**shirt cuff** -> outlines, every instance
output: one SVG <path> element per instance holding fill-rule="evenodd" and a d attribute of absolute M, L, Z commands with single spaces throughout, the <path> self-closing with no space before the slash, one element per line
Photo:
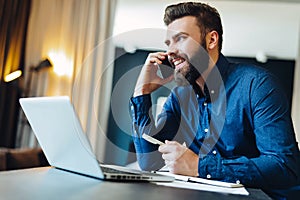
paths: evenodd
<path fill-rule="evenodd" d="M 130 107 L 133 119 L 137 119 L 137 116 L 143 114 L 147 114 L 148 116 L 149 110 L 150 110 L 152 105 L 151 98 L 150 94 L 146 94 L 148 95 L 141 95 L 136 97 L 132 97 L 130 101 Z"/>
<path fill-rule="evenodd" d="M 199 177 L 203 178 L 212 179 L 222 179 L 222 173 L 221 175 L 222 167 L 222 160 L 220 156 L 211 154 L 209 154 L 202 158 L 199 158 L 198 169 Z"/>

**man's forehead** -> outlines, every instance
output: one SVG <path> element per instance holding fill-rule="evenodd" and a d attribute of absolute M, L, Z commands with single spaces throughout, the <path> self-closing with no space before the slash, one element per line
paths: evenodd
<path fill-rule="evenodd" d="M 170 40 L 170 39 L 178 34 L 183 33 L 191 34 L 195 33 L 195 31 L 199 32 L 199 26 L 197 25 L 197 21 L 196 17 L 192 16 L 186 16 L 175 20 L 167 26 L 166 39 L 166 40 Z"/>
<path fill-rule="evenodd" d="M 176 35 L 180 34 L 182 31 L 180 30 L 170 29 L 168 28 L 166 32 L 166 38 L 169 38 L 170 39 Z"/>

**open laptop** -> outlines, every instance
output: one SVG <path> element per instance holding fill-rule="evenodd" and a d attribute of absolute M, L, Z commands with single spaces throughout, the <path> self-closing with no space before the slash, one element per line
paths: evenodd
<path fill-rule="evenodd" d="M 22 98 L 19 100 L 22 108 L 45 155 L 50 165 L 57 168 L 100 179 L 109 180 L 151 181 L 160 181 L 169 182 L 174 180 L 174 177 L 167 176 L 149 172 L 136 170 L 114 165 L 105 165 L 99 164 L 89 142 L 87 137 L 82 128 L 74 108 L 68 96 L 64 96 L 60 97 L 42 97 Z"/>

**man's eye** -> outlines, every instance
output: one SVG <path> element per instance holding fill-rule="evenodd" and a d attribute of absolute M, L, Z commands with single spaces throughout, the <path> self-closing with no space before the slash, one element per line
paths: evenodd
<path fill-rule="evenodd" d="M 178 36 L 177 39 L 177 41 L 181 41 L 185 39 L 187 37 L 183 36 Z"/>

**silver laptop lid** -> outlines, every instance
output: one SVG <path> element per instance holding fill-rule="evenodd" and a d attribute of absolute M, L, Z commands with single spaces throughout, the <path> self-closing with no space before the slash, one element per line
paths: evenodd
<path fill-rule="evenodd" d="M 44 97 L 22 98 L 20 100 L 21 106 L 30 124 L 37 139 L 45 154 L 50 165 L 59 168 L 95 177 L 103 179 L 104 177 L 90 144 L 82 128 L 75 111 L 68 97 L 64 96 L 65 97 Z"/>

